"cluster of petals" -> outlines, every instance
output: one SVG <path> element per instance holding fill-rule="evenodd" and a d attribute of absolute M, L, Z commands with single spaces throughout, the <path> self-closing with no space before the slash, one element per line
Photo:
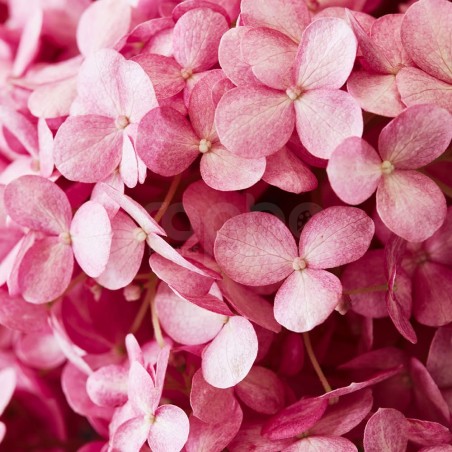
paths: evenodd
<path fill-rule="evenodd" d="M 452 195 L 452 2 L 443 0 L 0 0 L 0 449 L 5 451 L 152 452 L 279 452 L 452 452 Z"/>

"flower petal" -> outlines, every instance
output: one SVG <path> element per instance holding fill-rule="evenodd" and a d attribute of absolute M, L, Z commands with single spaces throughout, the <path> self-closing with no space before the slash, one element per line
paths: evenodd
<path fill-rule="evenodd" d="M 128 420 L 120 425 L 118 429 L 116 430 L 112 439 L 112 446 L 113 450 L 117 450 L 123 452 L 135 452 L 143 446 L 149 433 L 150 425 L 148 421 L 142 415 Z"/>
<path fill-rule="evenodd" d="M 355 452 L 359 449 L 349 440 L 341 437 L 327 436 L 312 436 L 300 440 L 288 447 L 284 449 L 284 452 L 312 452 L 332 450 L 336 452 Z"/>
<path fill-rule="evenodd" d="M 239 215 L 228 220 L 218 232 L 215 244 L 215 256 L 217 261 L 231 278 L 240 283 L 255 286 L 266 284 L 270 284 L 281 281 L 293 272 L 292 261 L 297 255 L 296 245 L 292 235 L 285 225 L 275 216 L 260 212 L 255 212 Z"/>
<path fill-rule="evenodd" d="M 384 224 L 393 232 L 408 241 L 421 242 L 432 236 L 444 222 L 447 211 L 444 195 L 435 183 L 426 176 L 415 171 L 396 171 L 382 179 L 377 190 L 377 211 Z"/>

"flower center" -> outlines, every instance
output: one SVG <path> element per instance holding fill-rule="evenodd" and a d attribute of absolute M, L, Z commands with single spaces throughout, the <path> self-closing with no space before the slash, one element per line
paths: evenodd
<path fill-rule="evenodd" d="M 211 142 L 205 139 L 202 139 L 199 144 L 199 146 L 198 148 L 201 153 L 205 153 L 209 151 L 210 151 L 212 144 Z"/>
<path fill-rule="evenodd" d="M 145 417 L 145 420 L 151 424 L 154 424 L 156 420 L 156 416 L 153 414 L 147 414 L 143 417 Z"/>
<path fill-rule="evenodd" d="M 141 228 L 137 228 L 134 233 L 135 237 L 135 240 L 138 242 L 142 242 L 146 240 L 147 236 L 146 232 L 142 229 Z"/>
<path fill-rule="evenodd" d="M 63 232 L 59 234 L 59 241 L 64 244 L 69 245 L 71 244 L 71 236 L 69 232 Z"/>
<path fill-rule="evenodd" d="M 192 69 L 188 69 L 184 68 L 182 70 L 181 68 L 181 73 L 182 77 L 184 80 L 188 80 L 193 74 Z"/>
<path fill-rule="evenodd" d="M 292 266 L 295 271 L 300 271 L 304 270 L 307 266 L 307 262 L 302 258 L 301 257 L 297 257 L 293 260 L 292 265 Z"/>
<path fill-rule="evenodd" d="M 286 95 L 293 101 L 294 101 L 301 97 L 303 91 L 300 87 L 296 86 L 292 87 L 291 87 L 286 90 Z"/>
<path fill-rule="evenodd" d="M 130 121 L 128 117 L 124 115 L 121 115 L 116 118 L 115 124 L 118 129 L 125 129 L 130 123 Z"/>
<path fill-rule="evenodd" d="M 31 167 L 32 171 L 37 172 L 41 171 L 40 170 L 40 161 L 37 159 L 33 158 L 31 162 Z"/>
<path fill-rule="evenodd" d="M 382 173 L 387 175 L 391 174 L 394 170 L 395 169 L 393 164 L 390 161 L 386 160 L 384 161 L 383 161 L 381 165 L 381 169 Z"/>

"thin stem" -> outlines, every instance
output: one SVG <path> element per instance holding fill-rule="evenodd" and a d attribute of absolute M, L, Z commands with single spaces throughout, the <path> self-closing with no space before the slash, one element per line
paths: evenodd
<path fill-rule="evenodd" d="M 344 294 L 349 295 L 355 295 L 369 293 L 375 292 L 386 291 L 388 290 L 388 285 L 386 284 L 381 284 L 383 285 L 378 285 L 361 288 L 349 290 L 347 291 L 343 291 Z"/>
<path fill-rule="evenodd" d="M 130 329 L 130 334 L 134 334 L 137 332 L 141 325 L 147 312 L 148 306 L 148 302 L 147 298 L 148 292 L 147 292 L 139 309 Z"/>
<path fill-rule="evenodd" d="M 161 206 L 158 211 L 154 218 L 156 220 L 155 221 L 159 222 L 162 218 L 166 212 L 175 194 L 181 180 L 181 174 L 175 176 L 172 181 Z"/>
<path fill-rule="evenodd" d="M 157 280 L 155 277 L 154 280 L 150 282 L 147 294 L 149 306 L 151 311 L 151 316 L 155 339 L 160 347 L 161 348 L 165 347 L 165 343 L 162 332 L 155 305 L 155 292 Z"/>
<path fill-rule="evenodd" d="M 308 332 L 304 332 L 303 336 L 305 347 L 312 365 L 326 393 L 327 392 L 331 392 L 332 389 L 322 370 L 313 350 L 310 337 Z"/>

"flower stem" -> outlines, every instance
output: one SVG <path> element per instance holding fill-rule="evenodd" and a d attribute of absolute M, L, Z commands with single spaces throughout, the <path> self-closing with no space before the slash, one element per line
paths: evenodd
<path fill-rule="evenodd" d="M 306 350 L 312 365 L 325 391 L 325 392 L 329 392 L 333 390 L 332 389 L 329 383 L 322 370 L 313 350 L 311 340 L 308 332 L 304 332 L 303 335 L 304 342 Z"/>
<path fill-rule="evenodd" d="M 383 285 L 378 285 L 361 288 L 343 291 L 344 294 L 349 295 L 354 295 L 370 293 L 374 292 L 387 291 L 388 289 L 388 285 L 386 284 L 381 284 Z"/>
<path fill-rule="evenodd" d="M 181 180 L 181 174 L 175 176 L 172 181 L 163 201 L 161 206 L 158 211 L 154 217 L 155 221 L 159 222 L 162 218 L 166 212 L 172 200 L 173 199 L 178 187 Z"/>

